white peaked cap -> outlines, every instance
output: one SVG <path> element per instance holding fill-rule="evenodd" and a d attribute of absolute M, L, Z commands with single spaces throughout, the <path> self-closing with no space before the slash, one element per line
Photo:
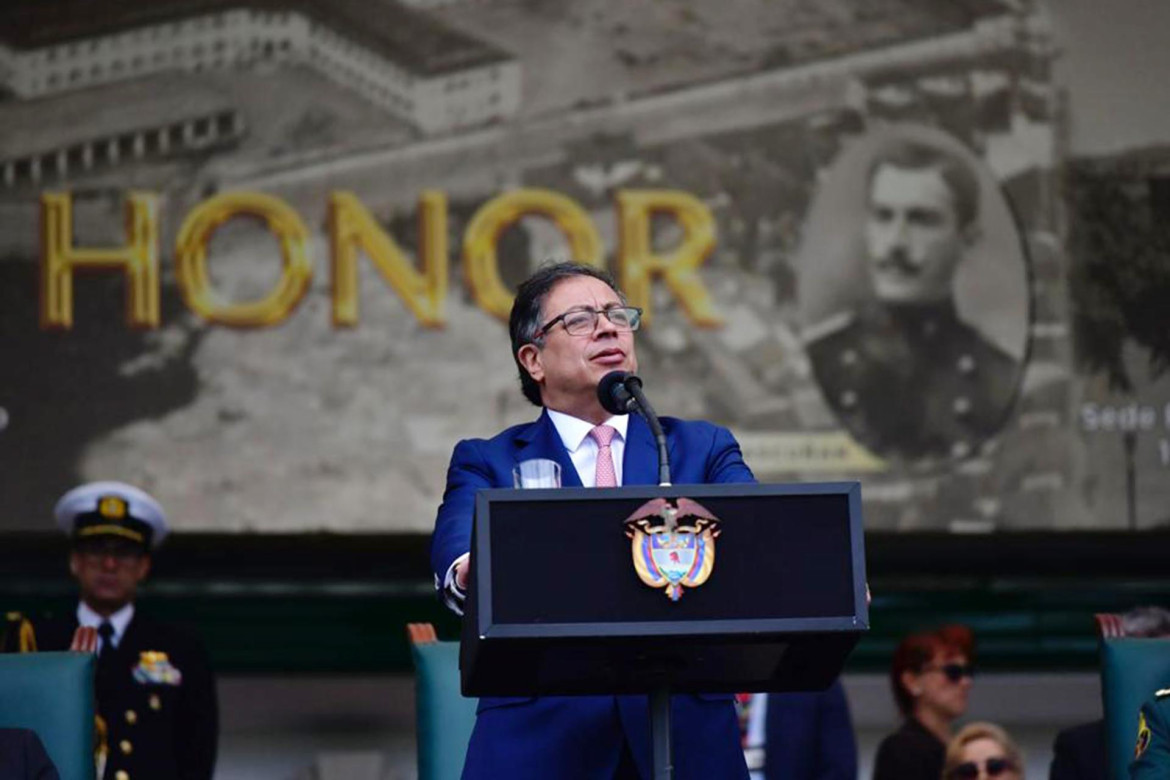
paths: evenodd
<path fill-rule="evenodd" d="M 60 498 L 53 511 L 58 527 L 70 537 L 74 534 L 78 517 L 101 511 L 103 499 L 119 499 L 123 502 L 125 515 L 151 527 L 150 546 L 156 549 L 169 532 L 164 510 L 158 501 L 141 489 L 125 483 L 116 481 L 101 481 L 83 484 L 72 489 Z"/>

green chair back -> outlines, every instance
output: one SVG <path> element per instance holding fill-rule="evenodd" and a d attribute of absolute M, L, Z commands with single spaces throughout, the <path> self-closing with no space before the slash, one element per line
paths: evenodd
<path fill-rule="evenodd" d="M 416 715 L 419 780 L 456 780 L 460 777 L 470 736 L 475 720 L 477 699 L 463 697 L 460 691 L 459 658 L 459 642 L 431 642 L 412 643 L 412 656 L 416 673 Z"/>
<path fill-rule="evenodd" d="M 0 727 L 17 727 L 30 729 L 36 732 L 54 763 L 62 780 L 93 780 L 95 771 L 94 756 L 94 657 L 92 653 L 43 652 L 0 655 Z"/>
<path fill-rule="evenodd" d="M 1102 669 L 1102 690 L 1106 729 L 1110 776 L 1118 780 L 1129 778 L 1128 767 L 1133 758 L 1138 726 L 1138 715 L 1141 704 L 1158 689 L 1170 686 L 1170 639 L 1122 638 L 1104 638 L 1101 647 Z"/>

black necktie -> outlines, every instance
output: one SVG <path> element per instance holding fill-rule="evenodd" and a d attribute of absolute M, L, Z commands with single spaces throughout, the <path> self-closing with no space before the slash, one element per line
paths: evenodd
<path fill-rule="evenodd" d="M 98 628 L 98 634 L 102 641 L 98 656 L 99 660 L 107 659 L 111 656 L 114 650 L 113 639 L 114 633 L 114 629 L 112 625 L 109 621 L 103 621 Z"/>

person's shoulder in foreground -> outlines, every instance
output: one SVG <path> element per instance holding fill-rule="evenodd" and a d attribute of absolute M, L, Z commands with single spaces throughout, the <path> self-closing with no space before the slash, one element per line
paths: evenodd
<path fill-rule="evenodd" d="M 22 728 L 0 728 L 0 777 L 4 780 L 58 780 L 59 774 L 37 734 L 33 730 Z"/>

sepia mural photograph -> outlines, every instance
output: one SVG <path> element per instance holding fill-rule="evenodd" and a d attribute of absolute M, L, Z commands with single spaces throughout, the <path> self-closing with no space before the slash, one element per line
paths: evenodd
<path fill-rule="evenodd" d="M 1170 157 L 1165 118 L 1108 111 L 1106 35 L 1069 55 L 1092 4 L 1045 4 L 1022 0 L 539 1 L 127 0 L 98 7 L 78 0 L 13 0 L 0 9 L 0 480 L 3 530 L 39 530 L 58 495 L 80 481 L 118 477 L 156 494 L 182 531 L 424 533 L 431 530 L 453 444 L 534 418 L 507 356 L 506 316 L 516 284 L 545 261 L 571 259 L 610 269 L 645 316 L 639 372 L 660 413 L 727 424 L 761 481 L 861 480 L 866 528 L 874 531 L 1143 530 L 1170 525 L 1170 259 Z"/>

